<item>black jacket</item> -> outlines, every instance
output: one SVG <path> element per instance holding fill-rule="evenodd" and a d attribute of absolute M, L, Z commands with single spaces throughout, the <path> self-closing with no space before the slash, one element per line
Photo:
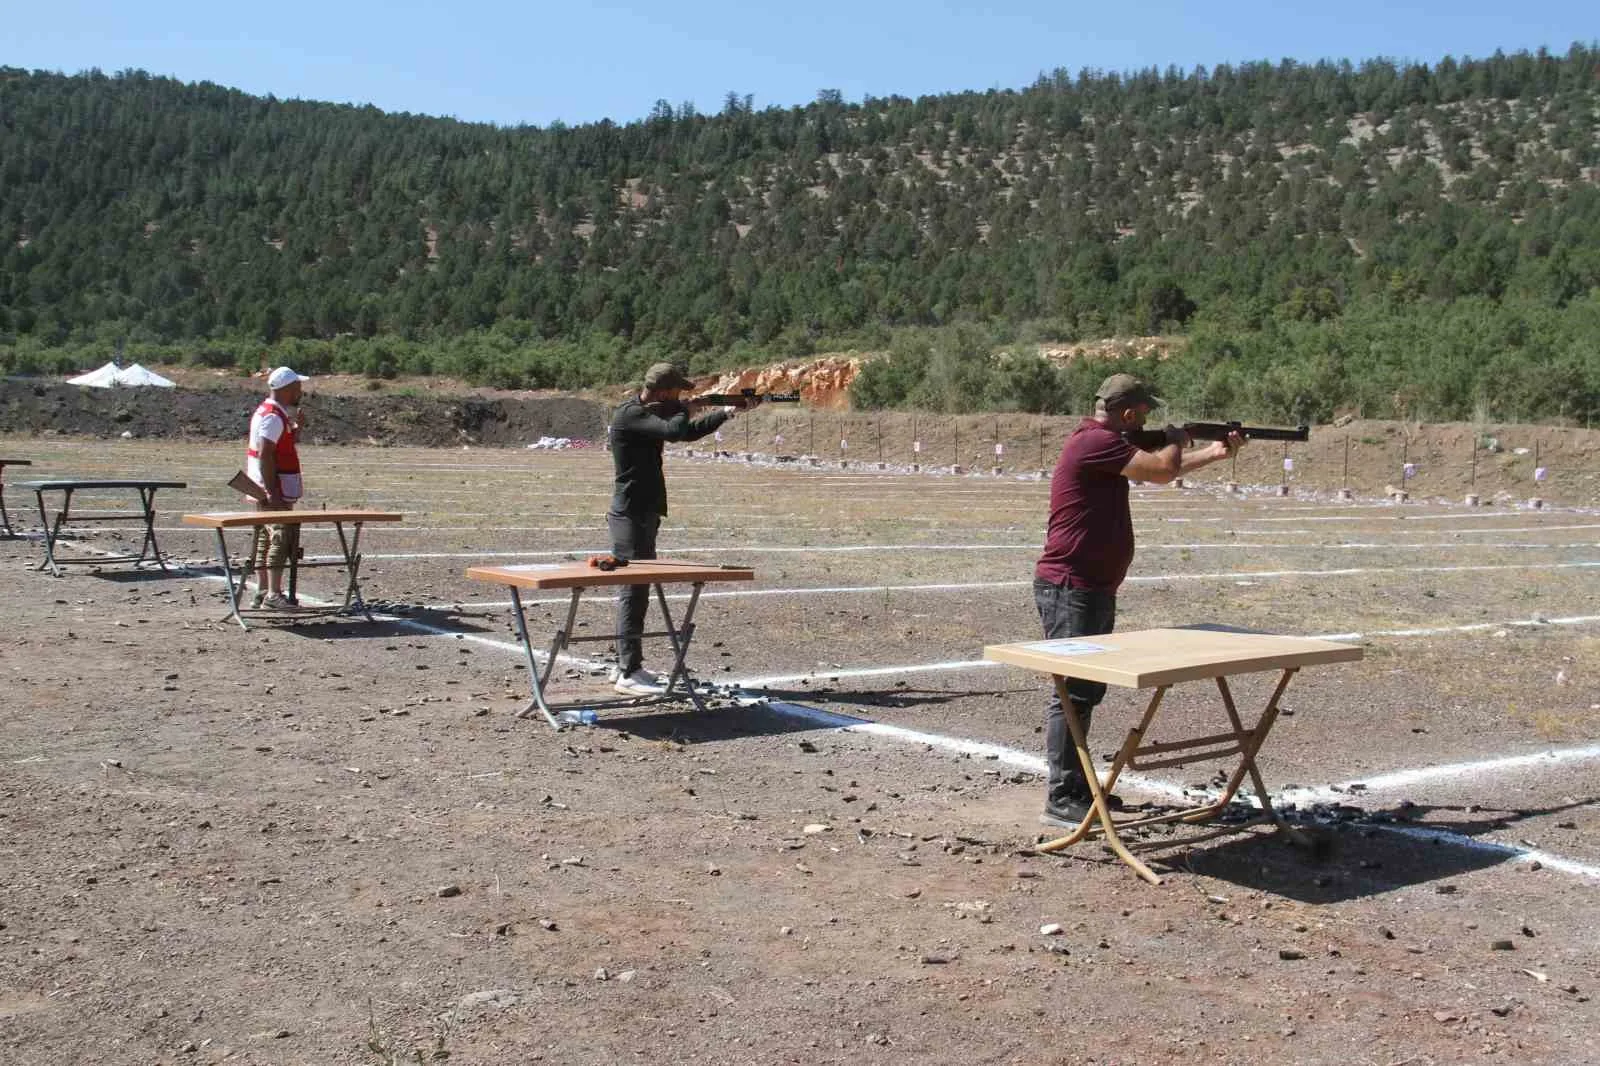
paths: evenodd
<path fill-rule="evenodd" d="M 615 472 L 615 487 L 610 511 L 627 515 L 667 514 L 667 498 L 662 466 L 663 444 L 668 441 L 694 441 L 711 434 L 730 417 L 728 413 L 719 410 L 692 419 L 686 406 L 675 403 L 653 403 L 647 406 L 635 395 L 621 404 L 613 414 L 608 436 Z"/>

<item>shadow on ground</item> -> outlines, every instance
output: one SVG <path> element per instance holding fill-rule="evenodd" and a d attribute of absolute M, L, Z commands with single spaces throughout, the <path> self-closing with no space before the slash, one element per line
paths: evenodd
<path fill-rule="evenodd" d="M 1464 874 L 1521 860 L 1526 849 L 1479 837 L 1527 820 L 1593 804 L 1592 798 L 1551 807 L 1487 812 L 1458 807 L 1404 804 L 1388 809 L 1365 811 L 1358 817 L 1330 819 L 1320 812 L 1292 812 L 1291 823 L 1310 839 L 1312 847 L 1293 846 L 1286 836 L 1264 827 L 1243 830 L 1239 835 L 1181 850 L 1181 830 L 1174 834 L 1171 848 L 1139 852 L 1158 871 L 1186 871 L 1308 903 L 1341 902 L 1431 883 L 1441 892 L 1455 892 L 1449 880 Z M 1467 819 L 1429 820 L 1430 814 L 1482 814 Z"/>

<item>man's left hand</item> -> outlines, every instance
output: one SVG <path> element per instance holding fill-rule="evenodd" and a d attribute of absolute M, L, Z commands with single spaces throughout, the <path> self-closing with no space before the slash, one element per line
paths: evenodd
<path fill-rule="evenodd" d="M 1245 443 L 1242 434 L 1235 432 L 1229 434 L 1223 439 L 1212 442 L 1208 450 L 1208 458 L 1215 459 L 1225 459 L 1230 457 Z"/>

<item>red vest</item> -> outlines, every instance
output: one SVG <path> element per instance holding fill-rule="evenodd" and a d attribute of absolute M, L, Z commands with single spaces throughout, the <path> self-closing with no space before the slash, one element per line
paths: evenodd
<path fill-rule="evenodd" d="M 277 413 L 284 425 L 284 431 L 275 443 L 276 470 L 280 474 L 299 474 L 300 468 L 296 446 L 297 430 L 287 411 L 269 397 L 257 409 L 255 413 L 263 417 Z M 252 458 L 259 458 L 258 450 L 250 446 L 252 442 L 247 441 L 247 455 Z"/>

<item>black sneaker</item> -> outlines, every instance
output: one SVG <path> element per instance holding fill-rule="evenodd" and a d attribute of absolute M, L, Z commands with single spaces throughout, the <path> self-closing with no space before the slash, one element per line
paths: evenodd
<path fill-rule="evenodd" d="M 1093 801 L 1090 795 L 1070 796 L 1060 801 L 1048 801 L 1038 820 L 1043 824 L 1060 827 L 1075 827 L 1087 817 Z M 1108 809 L 1114 812 L 1122 811 L 1125 806 L 1124 801 L 1113 793 L 1106 796 Z"/>
<path fill-rule="evenodd" d="M 1075 828 L 1087 818 L 1090 807 L 1089 801 L 1070 799 L 1059 803 L 1047 801 L 1043 811 L 1039 816 L 1040 823 L 1049 826 L 1063 828 Z"/>

